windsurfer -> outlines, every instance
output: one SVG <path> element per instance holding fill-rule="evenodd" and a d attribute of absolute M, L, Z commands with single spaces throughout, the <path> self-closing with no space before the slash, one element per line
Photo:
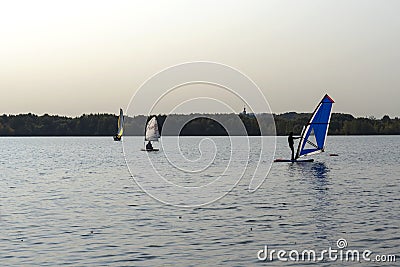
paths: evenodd
<path fill-rule="evenodd" d="M 292 161 L 295 160 L 294 157 L 294 140 L 297 139 L 302 138 L 300 137 L 295 137 L 293 136 L 293 132 L 290 132 L 288 138 L 288 143 L 291 150 L 291 159 Z"/>
<path fill-rule="evenodd" d="M 151 141 L 147 141 L 149 142 L 146 144 L 146 150 L 153 150 L 153 145 L 152 147 Z"/>

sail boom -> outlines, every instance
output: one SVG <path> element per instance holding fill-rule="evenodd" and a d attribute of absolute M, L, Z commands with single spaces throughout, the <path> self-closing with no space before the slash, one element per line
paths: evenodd
<path fill-rule="evenodd" d="M 159 141 L 159 138 L 145 138 L 145 141 Z"/>
<path fill-rule="evenodd" d="M 321 150 L 318 150 L 310 152 L 304 152 L 306 153 L 301 156 L 308 156 L 318 154 L 323 152 L 323 149 L 319 149 Z"/>

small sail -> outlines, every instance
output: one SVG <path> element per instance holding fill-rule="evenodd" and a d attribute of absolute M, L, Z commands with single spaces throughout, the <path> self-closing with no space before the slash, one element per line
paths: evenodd
<path fill-rule="evenodd" d="M 146 127 L 145 140 L 148 141 L 158 141 L 158 140 L 160 136 L 157 121 L 155 116 L 147 123 Z"/>
<path fill-rule="evenodd" d="M 124 110 L 120 109 L 120 114 L 118 120 L 118 128 L 117 137 L 120 138 L 122 137 L 124 129 L 124 122 L 123 111 Z"/>
<path fill-rule="evenodd" d="M 328 131 L 332 108 L 334 101 L 326 94 L 316 108 L 313 113 L 312 117 L 308 123 L 303 129 L 296 155 L 296 159 L 303 156 L 310 155 L 322 152 L 324 150 L 325 142 Z"/>

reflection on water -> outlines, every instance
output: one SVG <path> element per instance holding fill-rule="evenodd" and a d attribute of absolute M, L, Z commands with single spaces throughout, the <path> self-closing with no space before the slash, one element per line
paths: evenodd
<path fill-rule="evenodd" d="M 335 233 L 327 223 L 328 223 L 335 209 L 335 205 L 334 201 L 330 195 L 329 188 L 330 183 L 329 178 L 329 174 L 330 170 L 324 162 L 307 162 L 303 163 L 290 163 L 288 167 L 289 171 L 293 177 L 302 177 L 302 182 L 306 185 L 305 189 L 311 197 L 309 201 L 312 213 L 312 225 L 315 227 L 314 232 L 317 239 L 335 239 Z"/>
<path fill-rule="evenodd" d="M 324 162 L 317 162 L 312 165 L 311 172 L 316 178 L 319 178 L 323 180 L 328 177 L 327 176 L 327 175 L 330 170 L 329 169 Z"/>
<path fill-rule="evenodd" d="M 329 169 L 324 162 L 306 162 L 301 164 L 297 163 L 292 163 L 289 167 L 294 169 L 302 174 L 302 176 L 307 177 L 312 177 L 322 179 L 326 179 L 328 174 L 330 170 Z"/>
<path fill-rule="evenodd" d="M 335 204 L 334 199 L 330 196 L 329 185 L 330 185 L 329 178 L 329 169 L 324 162 L 315 162 L 311 167 L 311 169 L 304 169 L 305 173 L 311 178 L 306 180 L 310 183 L 310 189 L 312 193 L 314 201 L 313 215 L 314 223 L 316 228 L 315 233 L 318 238 L 324 239 L 328 239 L 333 240 L 336 234 L 334 230 L 329 225 L 331 218 L 332 214 L 334 214 Z"/>
<path fill-rule="evenodd" d="M 301 163 L 288 163 L 288 168 L 287 166 L 288 174 L 293 177 L 300 175 L 298 174 L 300 174 L 305 177 L 313 177 L 323 179 L 327 178 L 327 176 L 330 170 L 329 169 L 324 162 L 303 162 Z"/>

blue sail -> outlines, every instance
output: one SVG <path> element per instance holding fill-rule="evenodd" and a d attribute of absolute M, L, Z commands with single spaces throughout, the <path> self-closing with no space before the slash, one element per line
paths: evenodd
<path fill-rule="evenodd" d="M 312 116 L 310 120 L 303 130 L 296 155 L 296 159 L 303 156 L 314 154 L 324 151 L 325 142 L 328 131 L 332 108 L 334 101 L 326 94 L 318 105 L 314 111 Z"/>

